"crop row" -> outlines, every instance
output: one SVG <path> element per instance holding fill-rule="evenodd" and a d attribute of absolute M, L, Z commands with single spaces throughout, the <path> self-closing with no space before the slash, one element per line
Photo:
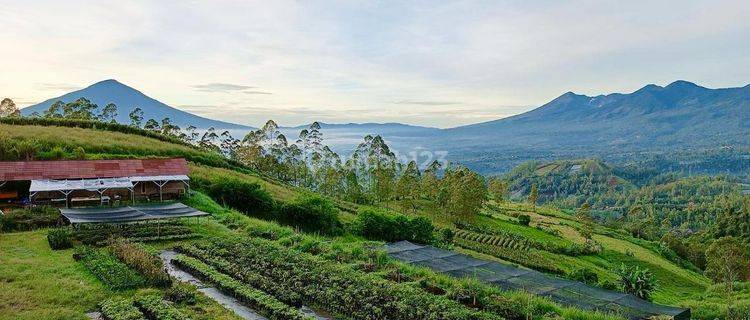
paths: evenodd
<path fill-rule="evenodd" d="M 102 316 L 105 320 L 145 320 L 145 317 L 139 309 L 133 305 L 132 301 L 128 300 L 112 299 L 103 301 L 99 304 Z"/>
<path fill-rule="evenodd" d="M 514 250 L 522 250 L 526 251 L 530 249 L 529 241 L 520 237 L 508 235 L 494 235 L 481 233 L 460 229 L 455 234 L 456 238 L 464 239 L 470 241 L 478 242 L 484 244 L 501 247 Z"/>
<path fill-rule="evenodd" d="M 240 275 L 257 274 L 270 280 L 287 291 L 298 291 L 306 303 L 323 308 L 335 314 L 345 315 L 349 318 L 364 319 L 495 319 L 500 317 L 490 313 L 470 309 L 455 301 L 443 296 L 436 296 L 405 283 L 397 283 L 385 280 L 375 275 L 356 270 L 349 266 L 283 247 L 270 241 L 255 238 L 236 241 L 218 240 L 193 244 L 203 251 L 189 252 L 209 264 L 216 262 L 208 257 L 220 257 L 229 264 L 222 267 L 237 270 Z"/>
<path fill-rule="evenodd" d="M 121 239 L 112 242 L 109 247 L 112 253 L 121 261 L 131 268 L 139 272 L 149 284 L 159 287 L 165 287 L 170 285 L 172 281 L 169 275 L 164 269 L 161 259 L 147 251 L 142 245 Z"/>
<path fill-rule="evenodd" d="M 193 257 L 200 257 L 200 260 L 213 267 L 222 273 L 234 275 L 233 277 L 254 288 L 257 288 L 272 295 L 277 299 L 287 304 L 295 307 L 299 307 L 303 305 L 302 297 L 298 292 L 287 290 L 270 279 L 252 271 L 246 268 L 241 268 L 231 264 L 224 259 L 208 253 L 204 250 L 192 245 L 187 246 L 181 246 L 176 249 L 180 252 Z"/>
<path fill-rule="evenodd" d="M 144 279 L 136 272 L 120 261 L 107 250 L 81 246 L 76 248 L 74 255 L 75 259 L 81 261 L 87 269 L 111 289 L 124 289 L 133 288 L 141 286 L 145 283 Z"/>
<path fill-rule="evenodd" d="M 73 228 L 75 238 L 84 244 L 97 245 L 101 244 L 111 238 L 123 238 L 136 239 L 140 241 L 151 240 L 168 240 L 189 238 L 194 236 L 190 228 L 178 221 L 169 222 L 152 222 L 129 224 L 111 224 L 83 225 Z"/>
<path fill-rule="evenodd" d="M 523 249 L 534 248 L 545 251 L 573 256 L 591 254 L 596 254 L 601 252 L 601 247 L 594 243 L 587 243 L 583 245 L 572 242 L 561 237 L 558 242 L 544 242 L 535 240 L 521 235 L 510 233 L 500 229 L 488 226 L 480 226 L 463 222 L 456 222 L 455 224 L 458 229 L 456 236 L 461 238 L 486 244 L 490 244 L 507 248 L 516 249 Z"/>
<path fill-rule="evenodd" d="M 173 306 L 165 301 L 158 295 L 143 295 L 135 299 L 134 305 L 138 307 L 146 317 L 148 320 L 188 320 L 189 318 L 184 315 Z"/>
<path fill-rule="evenodd" d="M 252 288 L 233 278 L 218 271 L 214 268 L 194 258 L 185 256 L 177 256 L 172 261 L 175 265 L 196 276 L 215 285 L 221 290 L 230 294 L 239 300 L 257 310 L 272 319 L 306 319 L 298 310 L 287 305 L 262 291 Z"/>
<path fill-rule="evenodd" d="M 520 264 L 527 267 L 554 274 L 565 275 L 565 270 L 560 269 L 555 263 L 533 250 L 523 251 L 517 250 L 491 245 L 481 243 L 459 238 L 453 242 L 457 245 L 463 248 L 494 256 L 501 259 Z"/>
<path fill-rule="evenodd" d="M 129 299 L 112 299 L 103 301 L 99 305 L 103 319 L 108 320 L 189 320 L 189 318 L 183 314 L 172 305 L 163 300 L 159 295 L 148 294 L 150 295 L 136 296 L 135 300 Z"/>

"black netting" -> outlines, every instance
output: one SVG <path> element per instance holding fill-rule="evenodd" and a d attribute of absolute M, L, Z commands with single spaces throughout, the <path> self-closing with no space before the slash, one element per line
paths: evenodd
<path fill-rule="evenodd" d="M 561 304 L 575 306 L 584 309 L 605 311 L 620 314 L 632 319 L 642 319 L 655 315 L 666 315 L 673 316 L 675 320 L 690 319 L 690 310 L 679 308 L 657 305 L 631 295 L 589 286 L 579 282 L 558 278 L 535 271 L 493 261 L 488 261 L 477 259 L 461 254 L 428 246 L 420 246 L 404 241 L 387 245 L 386 249 L 391 257 L 401 261 L 423 266 L 439 272 L 443 272 L 452 276 L 463 278 L 469 277 L 493 284 L 505 290 L 524 290 L 538 295 L 547 297 Z"/>

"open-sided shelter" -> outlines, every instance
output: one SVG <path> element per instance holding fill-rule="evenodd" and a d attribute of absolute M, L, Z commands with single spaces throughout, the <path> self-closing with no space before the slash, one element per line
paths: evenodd
<path fill-rule="evenodd" d="M 86 160 L 38 161 L 24 161 L 0 162 L 0 200 L 25 204 L 58 204 L 66 207 L 91 204 L 108 204 L 114 201 L 131 201 L 140 200 L 159 201 L 178 198 L 189 191 L 188 165 L 185 159 L 181 158 L 167 159 Z"/>

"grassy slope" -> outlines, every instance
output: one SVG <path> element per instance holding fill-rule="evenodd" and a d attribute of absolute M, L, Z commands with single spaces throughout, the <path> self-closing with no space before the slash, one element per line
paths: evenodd
<path fill-rule="evenodd" d="M 555 261 L 568 271 L 585 266 L 595 271 L 604 279 L 615 280 L 614 271 L 622 262 L 647 266 L 655 272 L 661 284 L 660 288 L 654 296 L 656 301 L 662 303 L 677 304 L 685 298 L 694 298 L 708 286 L 709 282 L 704 276 L 683 269 L 651 251 L 634 243 L 597 234 L 595 239 L 604 245 L 605 251 L 602 255 L 595 256 L 573 257 L 550 253 L 545 253 L 549 259 Z M 168 155 L 175 151 L 184 152 L 200 152 L 187 147 L 168 143 L 149 138 L 121 133 L 72 128 L 29 126 L 12 126 L 0 124 L 0 135 L 20 138 L 33 138 L 41 141 L 60 142 L 59 136 L 67 136 L 66 144 L 73 146 L 83 146 L 91 157 L 96 152 L 112 153 L 112 149 L 144 154 Z M 498 208 L 491 208 L 490 217 L 480 217 L 483 223 L 495 224 L 512 232 L 543 241 L 555 241 L 548 233 L 529 227 L 523 227 L 513 223 L 516 219 L 508 215 L 520 212 L 530 214 L 532 218 L 532 226 L 540 224 L 559 230 L 565 239 L 580 243 L 583 239 L 575 228 L 581 225 L 570 216 L 554 208 L 542 207 L 536 209 L 536 213 L 530 212 L 528 206 L 516 204 L 504 204 Z M 199 165 L 191 164 L 191 175 L 227 175 L 260 183 L 278 200 L 290 200 L 300 193 L 300 190 L 253 175 Z M 449 226 L 451 221 L 426 204 L 420 205 L 424 207 L 415 214 L 431 216 L 440 226 Z M 214 225 L 198 227 L 205 233 L 218 235 L 227 232 L 220 226 Z M 55 261 L 60 253 L 52 253 L 48 261 Z M 390 208 L 399 208 L 399 203 L 389 203 Z M 91 294 L 98 292 L 95 288 Z M 9 302 L 13 299 L 2 299 Z M 5 280 L 1 285 L 7 285 Z"/>

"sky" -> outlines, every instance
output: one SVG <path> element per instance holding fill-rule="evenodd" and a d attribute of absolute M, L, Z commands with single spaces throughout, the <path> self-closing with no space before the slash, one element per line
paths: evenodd
<path fill-rule="evenodd" d="M 449 127 L 498 119 L 533 109 L 568 91 L 590 95 L 618 92 L 631 92 L 650 83 L 665 85 L 681 78 L 710 88 L 746 86 L 750 80 L 750 1 L 726 1 L 288 1 L 0 1 L 0 44 L 0 96 L 12 98 L 19 106 L 27 106 L 112 77 L 167 104 L 205 117 L 257 126 L 272 118 L 282 125 L 298 125 L 318 121 L 339 123 L 352 122 L 397 122 L 438 127 Z"/>

